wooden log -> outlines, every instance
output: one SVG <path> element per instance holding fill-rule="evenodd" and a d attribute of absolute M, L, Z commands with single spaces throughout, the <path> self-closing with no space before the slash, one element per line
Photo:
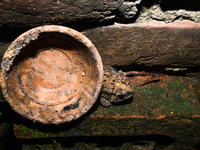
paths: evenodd
<path fill-rule="evenodd" d="M 3 94 L 7 101 L 16 112 L 31 120 L 47 124 L 57 124 L 65 122 L 69 122 L 78 118 L 87 112 L 94 104 L 99 94 L 101 88 L 103 77 L 103 65 L 99 54 L 93 44 L 82 34 L 72 29 L 61 26 L 50 25 L 48 26 L 43 26 L 32 29 L 24 33 L 11 43 L 4 55 L 1 66 L 2 67 L 1 78 L 1 83 Z"/>
<path fill-rule="evenodd" d="M 168 76 L 162 76 L 161 80 L 144 86 L 138 86 L 149 78 L 151 76 L 145 77 L 138 76 L 130 78 L 135 90 L 134 98 L 129 100 L 120 105 L 113 105 L 112 107 L 106 108 L 99 105 L 95 105 L 94 109 L 85 116 L 74 122 L 67 123 L 57 126 L 43 125 L 25 121 L 15 117 L 16 121 L 14 128 L 14 131 L 16 138 L 21 139 L 25 145 L 29 138 L 30 141 L 34 140 L 49 139 L 51 138 L 59 141 L 59 139 L 63 141 L 62 145 L 72 138 L 75 138 L 71 142 L 85 142 L 89 144 L 88 142 L 106 144 L 112 144 L 112 140 L 120 139 L 118 142 L 129 142 L 133 144 L 133 142 L 144 141 L 148 140 L 155 141 L 159 148 L 160 144 L 167 149 L 171 150 L 180 149 L 192 149 L 199 143 L 200 133 L 200 108 L 199 101 L 193 91 L 190 79 L 186 77 Z M 100 139 L 100 137 L 104 138 L 100 141 L 95 140 Z M 90 140 L 84 139 L 91 136 Z M 103 140 L 107 138 L 111 140 Z M 26 141 L 22 139 L 28 139 Z"/>
<path fill-rule="evenodd" d="M 200 24 L 189 21 L 176 21 L 172 23 L 167 24 L 163 22 L 158 22 L 154 21 L 146 25 L 142 25 L 128 24 L 129 25 L 121 24 L 116 24 L 111 26 L 101 27 L 96 28 L 87 30 L 83 32 L 93 43 L 97 48 L 102 58 L 103 64 L 108 64 L 112 66 L 132 66 L 133 70 L 135 65 L 148 66 L 168 66 L 189 67 L 200 66 Z"/>
<path fill-rule="evenodd" d="M 63 1 L 63 0 L 58 1 L 48 0 L 33 0 L 29 1 L 25 0 L 24 1 L 16 0 L 11 2 L 10 0 L 4 0 L 0 2 L 0 26 L 37 26 L 49 23 L 50 24 L 54 23 L 55 24 L 59 23 L 60 24 L 64 24 L 68 23 L 69 24 L 75 22 L 100 22 L 114 19 L 120 16 L 129 19 L 134 17 L 138 11 L 136 5 L 140 4 L 141 0 L 137 0 L 133 2 L 127 2 L 123 0 L 95 0 L 97 1 L 86 0 L 82 1 L 74 0 Z"/>
<path fill-rule="evenodd" d="M 17 0 L 12 2 L 8 0 L 5 0 L 0 2 L 0 25 L 13 26 L 20 26 L 18 25 L 25 26 L 38 26 L 45 23 L 56 22 L 72 22 L 78 20 L 82 20 L 92 18 L 92 19 L 99 18 L 111 15 L 111 11 L 118 8 L 119 7 L 121 3 L 118 2 L 113 0 L 108 2 L 107 0 L 105 3 L 102 1 L 93 1 L 87 0 L 83 2 L 81 1 L 54 1 L 45 0 L 41 1 L 36 0 L 28 1 L 23 1 Z"/>
<path fill-rule="evenodd" d="M 146 25 L 126 24 L 117 24 L 109 26 L 103 27 L 99 27 L 83 31 L 82 33 L 91 40 L 99 52 L 102 59 L 103 63 L 113 66 L 133 66 L 132 70 L 136 64 L 136 66 L 140 65 L 145 66 L 161 66 L 188 67 L 200 66 L 200 24 L 189 21 L 176 21 L 173 23 L 166 24 L 163 22 L 158 22 L 154 21 Z M 14 40 L 12 36 L 8 41 L 0 41 L 0 57 L 2 57 L 5 51 L 11 42 L 8 42 Z M 17 34 L 19 32 L 16 28 Z M 17 35 L 13 33 L 16 36 Z"/>

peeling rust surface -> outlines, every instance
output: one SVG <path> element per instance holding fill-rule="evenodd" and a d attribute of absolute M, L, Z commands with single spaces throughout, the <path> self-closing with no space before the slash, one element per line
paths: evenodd
<path fill-rule="evenodd" d="M 7 101 L 15 111 L 24 117 L 34 121 L 35 122 L 40 122 L 46 124 L 58 124 L 64 122 L 70 122 L 70 121 L 78 118 L 87 112 L 95 102 L 99 94 L 102 85 L 103 67 L 100 56 L 92 43 L 82 34 L 72 29 L 61 26 L 49 25 L 51 26 L 43 26 L 32 29 L 22 34 L 14 41 L 11 44 L 5 53 L 2 62 L 2 71 L 1 75 L 2 79 L 2 88 L 3 94 Z"/>

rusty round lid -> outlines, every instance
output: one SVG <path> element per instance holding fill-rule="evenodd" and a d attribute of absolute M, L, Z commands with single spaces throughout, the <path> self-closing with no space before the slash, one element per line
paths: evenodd
<path fill-rule="evenodd" d="M 6 99 L 14 111 L 31 120 L 47 124 L 57 124 L 74 120 L 86 113 L 94 104 L 99 94 L 102 85 L 103 69 L 102 61 L 98 52 L 92 42 L 82 34 L 77 31 L 66 27 L 54 25 L 48 25 L 31 29 L 21 35 L 11 43 L 4 55 L 1 65 L 2 69 L 1 78 L 2 91 Z"/>

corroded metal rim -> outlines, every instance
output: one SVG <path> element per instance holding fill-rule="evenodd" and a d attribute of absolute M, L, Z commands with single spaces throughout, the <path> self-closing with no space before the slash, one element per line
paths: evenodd
<path fill-rule="evenodd" d="M 34 28 L 24 33 L 14 40 L 5 52 L 1 65 L 2 69 L 1 76 L 1 83 L 3 94 L 7 101 L 16 112 L 29 119 L 46 124 L 57 124 L 74 120 L 86 113 L 94 104 L 99 94 L 102 85 L 103 73 L 103 65 L 99 54 L 92 42 L 82 34 L 77 31 L 66 27 L 54 25 L 48 25 Z"/>

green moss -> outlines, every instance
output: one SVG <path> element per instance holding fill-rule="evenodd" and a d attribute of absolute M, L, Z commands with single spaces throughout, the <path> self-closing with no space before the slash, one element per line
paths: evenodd
<path fill-rule="evenodd" d="M 93 127 L 96 127 L 97 125 L 97 123 L 95 121 L 91 123 L 92 128 Z"/>
<path fill-rule="evenodd" d="M 37 129 L 27 128 L 26 126 L 22 125 L 20 128 L 22 132 L 24 132 L 28 135 L 33 136 L 35 138 L 48 137 L 49 134 L 47 133 L 36 130 Z"/>
<path fill-rule="evenodd" d="M 41 137 L 48 137 L 48 133 L 46 133 L 36 130 L 31 130 L 31 131 L 35 136 L 36 138 Z"/>
<path fill-rule="evenodd" d="M 53 143 L 57 143 L 57 141 L 53 139 L 52 138 Z"/>
<path fill-rule="evenodd" d="M 135 131 L 134 130 L 134 124 L 131 123 L 127 125 L 127 129 Z"/>

